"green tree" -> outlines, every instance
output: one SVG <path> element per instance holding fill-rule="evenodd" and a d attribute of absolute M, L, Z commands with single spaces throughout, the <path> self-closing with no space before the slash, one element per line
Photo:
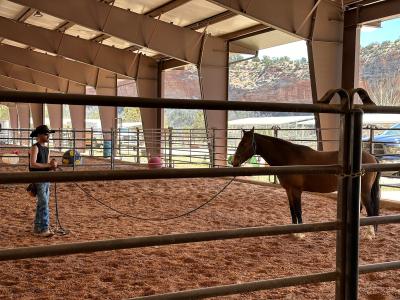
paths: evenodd
<path fill-rule="evenodd" d="M 141 120 L 140 112 L 139 108 L 129 107 L 125 107 L 123 110 L 122 117 L 123 121 L 128 122 L 137 122 Z"/>
<path fill-rule="evenodd" d="M 0 105 L 0 120 L 9 120 L 9 112 L 8 107 L 4 105 Z"/>
<path fill-rule="evenodd" d="M 203 129 L 205 128 L 204 115 L 203 111 L 197 111 L 195 117 L 194 116 L 193 128 L 196 129 Z"/>

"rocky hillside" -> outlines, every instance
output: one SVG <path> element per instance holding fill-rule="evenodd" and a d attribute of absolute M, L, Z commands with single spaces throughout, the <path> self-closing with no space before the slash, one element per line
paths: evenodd
<path fill-rule="evenodd" d="M 230 66 L 229 95 L 229 100 L 256 101 L 285 102 L 310 103 L 312 98 L 310 84 L 308 63 L 307 59 L 297 60 L 292 60 L 288 57 L 278 58 L 263 57 L 237 63 Z M 372 96 L 379 104 L 390 105 L 400 105 L 400 39 L 396 41 L 372 44 L 362 49 L 360 56 L 360 85 L 368 90 Z M 182 70 L 175 70 L 166 72 L 166 83 L 165 96 L 172 98 L 199 98 L 198 78 L 196 69 L 192 66 Z M 250 113 L 242 112 L 230 112 L 230 119 L 245 117 Z M 271 115 L 270 113 L 251 113 L 252 116 Z M 237 60 L 241 58 L 237 56 L 232 60 Z"/>

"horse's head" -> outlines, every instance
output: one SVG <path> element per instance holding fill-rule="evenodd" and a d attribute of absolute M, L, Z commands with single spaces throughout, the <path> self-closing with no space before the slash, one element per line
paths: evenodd
<path fill-rule="evenodd" d="M 235 167 L 239 166 L 250 158 L 254 155 L 256 154 L 255 151 L 254 128 L 254 126 L 252 129 L 248 131 L 242 130 L 243 132 L 243 136 L 237 148 L 234 156 L 232 161 L 232 165 Z"/>

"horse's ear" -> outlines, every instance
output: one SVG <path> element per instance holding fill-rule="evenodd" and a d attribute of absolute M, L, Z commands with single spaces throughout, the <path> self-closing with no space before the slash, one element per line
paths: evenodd
<path fill-rule="evenodd" d="M 246 133 L 246 132 L 243 128 L 242 130 L 243 134 Z"/>
<path fill-rule="evenodd" d="M 255 127 L 254 129 L 254 125 L 250 131 L 252 133 L 254 133 Z"/>

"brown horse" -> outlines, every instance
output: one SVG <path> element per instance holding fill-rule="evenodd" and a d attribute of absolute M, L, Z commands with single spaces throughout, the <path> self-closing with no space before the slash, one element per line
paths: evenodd
<path fill-rule="evenodd" d="M 325 165 L 338 163 L 338 151 L 317 151 L 307 146 L 299 145 L 277 138 L 254 133 L 254 128 L 249 131 L 243 130 L 243 137 L 235 153 L 232 163 L 233 167 L 238 167 L 254 155 L 260 155 L 271 166 L 294 165 Z M 286 191 L 289 203 L 292 221 L 293 224 L 302 224 L 301 195 L 303 191 L 326 193 L 337 191 L 338 177 L 332 174 L 304 175 L 292 174 L 294 175 L 277 175 L 281 185 Z M 380 173 L 372 172 L 368 172 L 363 175 L 361 181 L 361 194 L 362 204 L 365 206 L 368 216 L 375 216 L 379 215 L 379 210 L 380 190 L 379 181 Z M 362 163 L 377 163 L 375 157 L 367 152 L 363 151 L 362 156 Z M 370 227 L 368 233 L 370 239 L 375 235 L 374 228 Z"/>

